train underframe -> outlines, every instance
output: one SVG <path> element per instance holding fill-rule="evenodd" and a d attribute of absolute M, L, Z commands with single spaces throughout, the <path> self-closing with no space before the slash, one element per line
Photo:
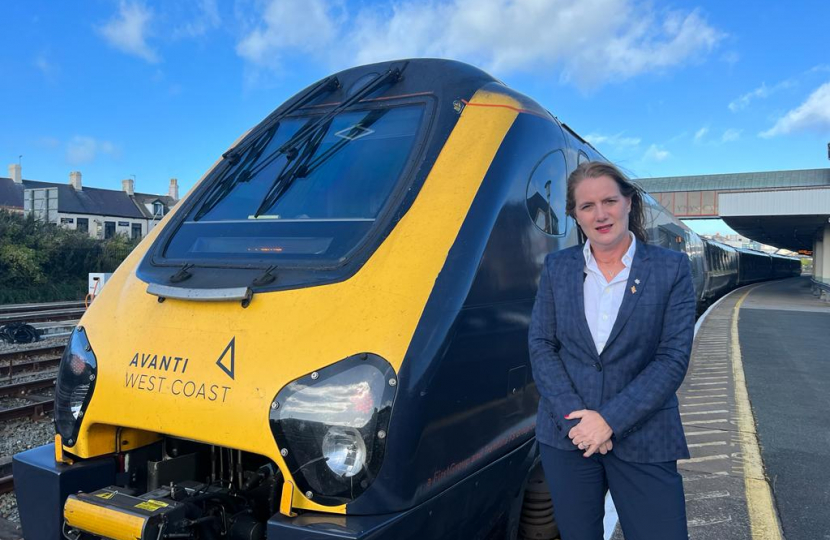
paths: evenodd
<path fill-rule="evenodd" d="M 377 515 L 340 515 L 306 511 L 290 517 L 279 512 L 284 479 L 275 464 L 258 455 L 170 438 L 127 453 L 68 463 L 56 461 L 54 444 L 15 455 L 14 468 L 23 527 L 26 538 L 83 540 L 102 539 L 160 540 L 165 539 L 292 540 L 466 538 L 555 538 L 556 531 L 549 495 L 540 470 L 534 438 L 438 495 L 409 510 Z"/>

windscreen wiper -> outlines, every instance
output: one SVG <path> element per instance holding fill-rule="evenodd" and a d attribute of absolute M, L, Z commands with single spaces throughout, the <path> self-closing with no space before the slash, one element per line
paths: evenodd
<path fill-rule="evenodd" d="M 222 178 L 214 184 L 194 216 L 194 221 L 198 221 L 208 213 L 222 200 L 229 194 L 238 183 L 247 181 L 253 177 L 251 170 L 276 133 L 279 123 L 273 126 L 250 145 L 249 150 L 245 155 L 245 161 L 232 171 L 227 169 Z"/>
<path fill-rule="evenodd" d="M 285 153 L 290 149 L 302 144 L 303 140 L 313 135 L 316 130 L 353 104 L 367 97 L 386 84 L 394 84 L 401 80 L 402 74 L 408 63 L 406 63 L 400 68 L 395 68 L 389 69 L 386 73 L 378 75 L 357 92 L 324 115 L 315 122 L 308 124 L 299 130 L 285 143 L 276 151 L 279 153 Z"/>
<path fill-rule="evenodd" d="M 287 157 L 286 165 L 275 179 L 257 210 L 253 215 L 256 218 L 273 206 L 296 178 L 305 177 L 327 160 L 350 140 L 344 138 L 315 160 L 311 161 L 328 130 L 334 117 L 353 104 L 370 95 L 386 84 L 394 84 L 401 80 L 406 64 L 400 68 L 389 69 L 385 74 L 377 76 L 359 91 L 314 122 L 306 124 L 275 152 L 278 154 L 285 153 Z M 377 121 L 388 109 L 369 112 L 353 129 L 365 128 Z M 302 146 L 302 155 L 298 149 Z"/>
<path fill-rule="evenodd" d="M 255 218 L 272 207 L 291 185 L 295 179 L 307 177 L 326 162 L 335 154 L 348 144 L 358 138 L 389 111 L 389 108 L 371 110 L 357 123 L 340 135 L 341 139 L 324 152 L 318 156 L 316 154 L 320 144 L 330 129 L 331 120 L 325 125 L 318 128 L 318 132 L 308 139 L 301 155 L 289 153 L 286 165 L 277 177 L 254 215 Z"/>
<path fill-rule="evenodd" d="M 247 142 L 234 148 L 223 154 L 223 158 L 229 161 L 229 166 L 233 167 L 240 159 L 242 155 L 246 155 L 245 162 L 229 175 L 227 169 L 225 176 L 214 185 L 208 194 L 194 217 L 194 221 L 201 219 L 232 191 L 238 183 L 247 181 L 254 177 L 258 171 L 272 162 L 280 152 L 274 151 L 268 159 L 254 170 L 253 166 L 259 159 L 262 153 L 274 137 L 279 127 L 279 120 L 324 95 L 331 93 L 340 87 L 339 79 L 331 75 L 311 88 L 289 107 L 283 111 L 274 114 L 261 123 L 263 127 L 246 137 Z"/>
<path fill-rule="evenodd" d="M 328 132 L 331 124 L 331 119 L 329 122 L 319 127 L 316 132 L 306 139 L 303 143 L 302 153 L 292 148 L 286 155 L 287 159 L 282 171 L 278 174 L 253 216 L 255 218 L 273 206 L 296 178 L 300 176 L 305 176 L 305 165 L 314 155 Z"/>
<path fill-rule="evenodd" d="M 386 108 L 373 110 L 362 119 L 351 127 L 348 132 L 342 134 L 336 133 L 341 139 L 324 152 L 310 160 L 304 167 L 302 171 L 302 177 L 308 176 L 330 159 L 335 154 L 341 150 L 344 146 L 361 137 L 361 134 L 366 132 L 375 123 L 392 109 Z"/>
<path fill-rule="evenodd" d="M 283 111 L 276 111 L 262 122 L 261 121 L 262 128 L 246 137 L 247 141 L 255 141 L 258 136 L 264 131 L 268 130 L 272 122 L 276 119 L 281 119 L 301 108 L 307 105 L 321 96 L 331 93 L 340 88 L 340 83 L 336 76 L 330 76 L 315 85 Z M 240 145 L 223 154 L 223 158 L 233 160 L 239 158 L 253 142 L 248 142 Z"/>

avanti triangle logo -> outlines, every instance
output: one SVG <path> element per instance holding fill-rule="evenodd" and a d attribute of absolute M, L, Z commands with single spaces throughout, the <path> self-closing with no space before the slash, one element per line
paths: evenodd
<path fill-rule="evenodd" d="M 233 337 L 224 350 L 216 362 L 216 365 L 232 379 L 234 379 L 235 365 L 235 337 Z"/>

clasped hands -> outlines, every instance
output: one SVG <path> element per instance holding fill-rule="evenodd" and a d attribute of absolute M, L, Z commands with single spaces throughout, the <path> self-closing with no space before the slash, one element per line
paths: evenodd
<path fill-rule="evenodd" d="M 613 444 L 610 439 L 614 432 L 601 415 L 596 411 L 584 409 L 572 412 L 564 417 L 569 420 L 580 419 L 579 423 L 569 431 L 568 435 L 574 445 L 586 452 L 582 455 L 587 458 L 599 451 L 603 456 L 613 448 Z"/>

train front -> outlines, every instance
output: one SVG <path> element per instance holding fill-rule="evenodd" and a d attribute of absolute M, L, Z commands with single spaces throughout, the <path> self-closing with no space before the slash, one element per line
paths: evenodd
<path fill-rule="evenodd" d="M 60 367 L 55 403 L 56 443 L 15 456 L 14 475 L 24 535 L 33 539 L 281 538 L 351 537 L 347 525 L 338 533 L 330 520 L 316 528 L 309 516 L 388 514 L 394 520 L 414 499 L 400 496 L 383 467 L 405 468 L 411 456 L 389 450 L 407 427 L 393 421 L 408 382 L 397 380 L 403 363 L 420 361 L 411 344 L 422 315 L 487 169 L 517 114 L 515 102 L 486 73 L 456 63 L 423 60 L 354 68 L 318 82 L 288 101 L 237 143 L 124 262 L 74 330 Z M 381 528 L 386 518 L 360 522 L 364 531 Z M 425 485 L 417 494 L 422 500 L 433 495 Z M 391 501 L 379 506 L 359 501 Z"/>

